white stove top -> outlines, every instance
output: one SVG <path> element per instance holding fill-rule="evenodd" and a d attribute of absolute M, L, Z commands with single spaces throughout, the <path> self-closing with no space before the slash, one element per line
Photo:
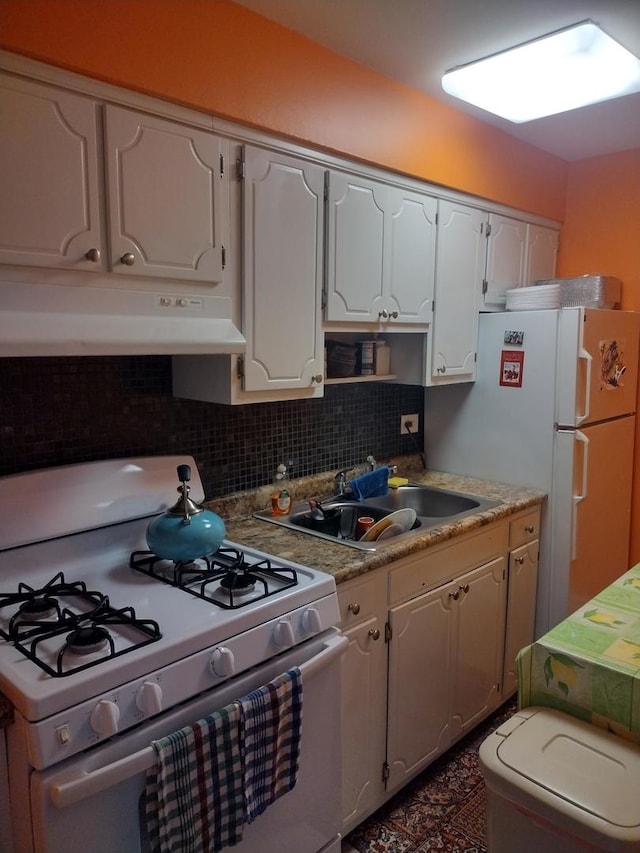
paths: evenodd
<path fill-rule="evenodd" d="M 147 575 L 128 564 L 133 551 L 146 550 L 145 533 L 149 518 L 139 518 L 0 551 L 0 630 L 6 630 L 14 605 L 2 606 L 2 596 L 16 592 L 21 583 L 38 590 L 48 584 L 61 571 L 67 584 L 83 581 L 89 590 L 108 596 L 111 608 L 133 608 L 136 618 L 158 623 L 160 638 L 125 653 L 129 641 L 129 630 L 113 632 L 116 650 L 124 653 L 106 661 L 102 651 L 79 657 L 100 660 L 98 664 L 58 677 L 49 674 L 8 640 L 0 640 L 0 688 L 26 720 L 38 721 L 203 652 L 208 667 L 213 649 L 229 646 L 232 639 L 250 635 L 255 638 L 250 650 L 241 652 L 248 667 L 335 624 L 337 609 L 334 580 L 330 575 L 271 557 L 271 566 L 294 568 L 298 584 L 236 609 L 226 609 Z M 55 669 L 61 640 L 37 643 L 48 665 Z M 224 541 L 223 547 L 242 550 L 248 563 L 268 558 L 265 554 Z M 175 457 L 166 461 L 168 501 L 175 486 Z M 271 628 L 259 642 L 255 640 L 257 627 L 287 622 L 292 626 Z M 45 520 L 42 527 L 59 532 L 60 521 Z M 47 496 L 54 514 L 61 515 L 54 493 Z M 13 490 L 18 487 L 17 478 L 0 479 L 0 495 L 9 479 Z M 87 515 L 87 483 L 82 484 L 83 512 Z M 72 491 L 64 489 L 66 501 L 73 503 Z M 37 508 L 40 513 L 47 502 L 39 499 Z M 86 470 L 92 466 L 73 466 L 75 479 L 79 467 Z M 27 648 L 33 638 L 18 641 Z M 63 671 L 76 664 L 68 664 L 65 653 Z M 331 604 L 325 610 L 318 604 L 324 600 Z M 321 617 L 308 615 L 319 608 Z M 80 613 L 88 605 L 78 604 Z M 10 502 L 0 501 L 6 509 Z"/>

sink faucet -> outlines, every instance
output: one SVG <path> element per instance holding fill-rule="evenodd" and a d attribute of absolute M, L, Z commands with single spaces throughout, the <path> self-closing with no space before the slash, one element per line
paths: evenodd
<path fill-rule="evenodd" d="M 347 469 L 343 469 L 336 473 L 335 478 L 334 495 L 344 495 L 346 491 L 346 481 Z"/>

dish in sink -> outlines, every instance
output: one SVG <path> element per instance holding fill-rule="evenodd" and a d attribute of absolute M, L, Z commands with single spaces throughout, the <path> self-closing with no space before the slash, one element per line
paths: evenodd
<path fill-rule="evenodd" d="M 403 533 L 411 529 L 416 521 L 417 515 L 414 509 L 409 508 L 405 508 L 392 512 L 381 519 L 369 528 L 359 540 L 365 542 L 378 540 L 383 533 L 392 527 L 397 525 L 398 529 L 395 533 Z"/>

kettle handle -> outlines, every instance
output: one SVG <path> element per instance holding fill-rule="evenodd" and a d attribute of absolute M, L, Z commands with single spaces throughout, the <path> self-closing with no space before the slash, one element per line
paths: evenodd
<path fill-rule="evenodd" d="M 191 478 L 191 470 L 190 466 L 186 464 L 181 465 L 177 466 L 177 471 L 178 479 L 182 482 L 189 482 Z"/>

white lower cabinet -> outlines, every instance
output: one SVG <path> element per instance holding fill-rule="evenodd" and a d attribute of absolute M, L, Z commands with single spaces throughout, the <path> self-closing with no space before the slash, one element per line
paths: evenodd
<path fill-rule="evenodd" d="M 387 609 L 386 572 L 374 572 L 364 577 L 350 581 L 338 587 L 338 593 L 343 631 L 350 642 L 343 660 L 343 823 L 343 831 L 347 832 L 373 811 L 384 798 L 385 790 L 383 776 L 386 742 L 386 702 L 387 648 L 385 642 L 385 626 Z"/>
<path fill-rule="evenodd" d="M 532 641 L 535 610 L 535 570 L 532 577 L 530 560 L 537 551 L 540 511 L 536 507 L 436 546 L 338 586 L 343 630 L 350 640 L 343 666 L 343 832 L 347 833 L 505 701 L 516 690 L 512 663 L 518 650 Z"/>

